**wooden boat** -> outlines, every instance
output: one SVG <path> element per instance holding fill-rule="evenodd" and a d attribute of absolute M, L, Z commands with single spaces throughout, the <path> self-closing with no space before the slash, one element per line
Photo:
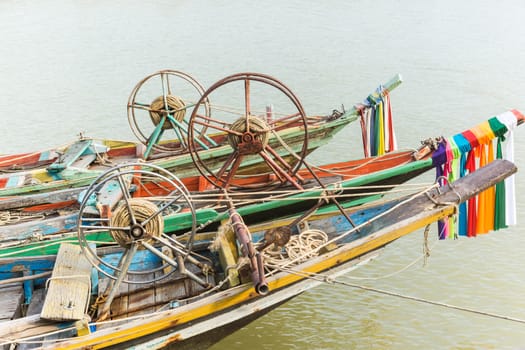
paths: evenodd
<path fill-rule="evenodd" d="M 11 349 L 29 344 L 50 349 L 115 348 L 161 349 L 167 346 L 180 347 L 205 347 L 306 290 L 326 281 L 336 281 L 338 276 L 375 255 L 379 249 L 400 237 L 437 220 L 453 215 L 458 204 L 491 187 L 516 171 L 516 167 L 508 161 L 497 160 L 443 188 L 435 188 L 376 206 L 369 206 L 350 215 L 360 224 L 354 226 L 337 227 L 347 218 L 333 215 L 307 219 L 300 228 L 294 220 L 269 223 L 248 229 L 232 206 L 229 220 L 222 231 L 211 236 L 215 243 L 211 251 L 205 235 L 171 237 L 162 233 L 161 222 L 148 215 L 137 220 L 137 207 L 123 207 L 134 214 L 123 219 L 121 226 L 113 222 L 110 228 L 128 235 L 113 234 L 120 248 L 95 248 L 85 241 L 82 228 L 79 232 L 81 248 L 67 244 L 62 246 L 57 257 L 34 257 L 3 260 L 0 264 L 8 274 L 32 267 L 35 274 L 53 268 L 41 310 L 35 310 L 37 298 L 33 296 L 34 305 L 28 307 L 34 314 L 4 322 L 0 328 L 1 345 Z M 312 241 L 318 242 L 296 257 L 286 260 L 272 260 L 273 255 L 290 255 L 294 249 L 286 242 L 299 238 L 307 225 L 328 230 Z M 3 285 L 9 284 L 11 288 L 2 288 L 2 302 L 11 295 L 20 298 L 21 281 L 32 280 L 34 285 L 42 284 L 44 275 L 2 281 Z M 153 210 L 159 214 L 167 208 L 154 206 Z M 182 188 L 177 197 L 188 196 Z M 39 259 L 40 270 L 34 269 Z M 85 315 L 88 310 L 92 310 L 91 317 Z M 137 267 L 134 257 L 141 263 Z"/>
<path fill-rule="evenodd" d="M 340 207 L 352 207 L 380 197 L 388 190 L 434 167 L 434 153 L 425 146 L 418 152 L 394 152 L 381 156 L 335 164 L 317 168 L 310 166 L 297 172 L 295 176 L 300 179 L 301 190 L 291 185 L 286 187 L 281 184 L 277 189 L 258 191 L 246 185 L 268 183 L 273 174 L 246 176 L 231 183 L 243 188 L 231 194 L 240 213 L 248 224 L 300 214 L 309 215 L 308 209 L 315 205 L 317 209 L 329 210 Z M 169 194 L 177 185 L 168 181 L 170 176 L 154 165 L 142 164 L 132 164 L 111 169 L 98 178 L 91 186 L 84 197 L 96 199 L 90 202 L 84 201 L 80 208 L 86 215 L 78 214 L 79 203 L 70 190 L 51 194 L 20 197 L 0 202 L 0 209 L 22 207 L 24 208 L 9 213 L 22 223 L 0 226 L 0 256 L 56 254 L 60 241 L 75 239 L 77 223 L 91 220 L 95 217 L 109 217 L 124 195 L 135 197 L 161 196 Z M 183 185 L 192 193 L 193 203 L 182 203 L 181 208 L 195 207 L 197 226 L 217 229 L 221 221 L 227 218 L 228 213 L 222 190 L 214 190 L 212 184 L 201 177 L 182 178 Z M 166 224 L 175 233 L 182 233 L 191 228 L 187 214 L 181 211 L 166 216 Z M 516 125 L 524 118 L 517 110 L 504 113 L 514 119 Z M 96 241 L 107 241 L 112 237 L 95 231 L 92 235 Z M 60 207 L 53 201 L 60 201 Z M 32 220 L 33 215 L 39 220 Z"/>
<path fill-rule="evenodd" d="M 431 159 L 414 160 L 413 151 L 404 151 L 361 160 L 338 163 L 313 169 L 315 177 L 305 170 L 298 172 L 303 179 L 304 190 L 300 191 L 291 186 L 268 189 L 237 191 L 229 195 L 234 199 L 240 213 L 249 224 L 301 213 L 320 201 L 321 196 L 328 198 L 337 194 L 337 200 L 344 208 L 361 204 L 383 196 L 386 191 L 411 179 L 433 167 Z M 6 221 L 0 228 L 0 254 L 11 254 L 24 248 L 31 248 L 26 254 L 55 254 L 59 243 L 63 240 L 74 239 L 81 205 L 78 200 L 77 191 L 68 191 L 32 196 L 18 197 L 0 202 L 0 207 L 3 205 Z M 165 178 L 142 174 L 155 168 L 151 164 L 131 164 L 110 169 L 104 176 L 84 192 L 88 197 L 99 191 L 97 195 L 100 200 L 89 205 L 88 215 L 98 215 L 97 207 L 106 206 L 114 209 L 123 194 L 119 191 L 117 195 L 113 186 L 115 174 L 129 172 L 133 174 L 135 182 L 129 184 L 127 192 L 134 197 L 160 196 L 169 194 L 173 187 Z M 200 177 L 184 178 L 182 182 L 192 195 L 193 205 L 197 211 L 197 225 L 216 229 L 227 216 L 227 207 L 221 190 L 210 189 L 209 184 Z M 187 220 L 179 220 L 185 214 L 175 214 L 167 220 L 178 221 L 177 230 L 183 231 L 189 228 Z M 325 203 L 323 200 L 322 207 L 335 207 L 333 202 Z M 109 238 L 97 234 L 97 241 Z M 99 187 L 109 188 L 107 192 L 101 191 Z M 162 176 L 161 168 L 154 171 Z M 138 184 L 140 178 L 147 182 Z M 142 187 L 142 192 L 135 190 Z M 15 205 L 23 208 L 14 209 Z M 52 245 L 50 240 L 57 240 Z M 38 246 L 46 247 L 43 251 Z M 4 210 L 9 205 L 10 209 Z"/>
<path fill-rule="evenodd" d="M 329 142 L 332 137 L 344 127 L 358 118 L 359 111 L 356 107 L 346 111 L 334 111 L 328 116 L 307 116 L 298 98 L 281 82 L 274 78 L 259 73 L 246 73 L 234 74 L 219 81 L 206 90 L 191 77 L 179 71 L 165 70 L 146 77 L 134 88 L 128 102 L 128 117 L 130 125 L 139 142 L 126 142 L 114 140 L 99 140 L 82 136 L 70 145 L 40 152 L 0 156 L 0 198 L 5 197 L 40 193 L 87 186 L 98 176 L 109 168 L 124 163 L 146 161 L 173 172 L 180 178 L 198 175 L 202 172 L 217 172 L 216 166 L 234 165 L 230 172 L 236 174 L 277 172 L 281 178 L 293 175 L 299 170 L 306 155 Z M 401 77 L 397 75 L 386 83 L 382 91 L 391 91 L 401 83 Z M 272 101 L 273 107 L 266 112 L 260 101 Z M 379 92 L 369 94 L 366 100 L 376 100 L 381 96 Z M 177 87 L 177 97 L 171 87 Z M 225 102 L 231 107 L 225 111 Z M 158 94 L 158 87 L 162 87 L 162 93 Z"/>

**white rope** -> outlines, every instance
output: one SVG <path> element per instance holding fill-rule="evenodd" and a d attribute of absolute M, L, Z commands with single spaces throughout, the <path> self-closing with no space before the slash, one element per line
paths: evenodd
<path fill-rule="evenodd" d="M 316 248 L 328 241 L 328 237 L 325 232 L 317 229 L 307 229 L 296 235 L 292 235 L 288 243 L 281 249 L 276 250 L 272 249 L 272 245 L 263 250 L 262 255 L 263 255 L 265 264 L 276 265 L 280 266 L 287 262 L 292 261 L 299 263 L 307 259 L 318 255 L 318 251 Z"/>
<path fill-rule="evenodd" d="M 24 222 L 32 221 L 45 218 L 45 215 L 41 214 L 32 214 L 28 212 L 0 211 L 0 226 L 16 224 Z"/>
<path fill-rule="evenodd" d="M 324 244 L 314 249 L 317 251 L 328 245 L 336 242 L 353 233 L 357 231 L 361 228 L 377 220 L 395 210 L 400 206 L 412 200 L 416 197 L 421 195 L 431 190 L 431 189 L 439 186 L 438 184 L 434 184 L 427 189 L 427 190 L 416 193 L 402 201 L 393 206 L 389 209 L 358 225 L 347 231 L 335 237 L 328 241 Z M 301 258 L 299 258 L 292 260 L 283 266 L 289 266 L 295 263 Z M 275 273 L 274 270 L 267 275 L 271 275 Z"/>
<path fill-rule="evenodd" d="M 509 321 L 525 324 L 525 319 L 522 319 L 504 315 L 488 312 L 466 307 L 435 301 L 430 300 L 414 296 L 407 295 L 391 291 L 384 290 L 366 286 L 358 285 L 343 281 L 335 280 L 334 279 L 333 283 L 372 292 L 396 297 L 408 300 L 415 301 L 423 303 L 462 311 L 476 314 Z"/>
<path fill-rule="evenodd" d="M 413 193 L 414 190 L 423 190 L 431 186 L 429 183 L 423 184 L 402 184 L 396 185 L 396 189 L 380 191 L 366 191 L 366 194 L 360 193 L 354 193 L 342 194 L 337 192 L 342 191 L 341 182 L 337 182 L 326 188 L 316 187 L 311 189 L 303 190 L 283 190 L 250 192 L 250 195 L 256 196 L 261 198 L 245 199 L 246 193 L 240 193 L 232 192 L 228 194 L 229 198 L 227 199 L 220 194 L 216 193 L 209 194 L 203 193 L 195 193 L 191 195 L 192 202 L 199 203 L 208 203 L 213 201 L 219 203 L 232 201 L 236 204 L 258 203 L 262 202 L 281 201 L 316 200 L 324 198 L 344 198 L 361 197 L 365 195 L 378 195 L 391 194 L 393 195 L 405 193 Z M 373 189 L 390 188 L 395 185 L 378 185 L 376 186 L 362 186 L 343 188 L 348 190 L 355 189 Z M 171 200 L 175 197 L 169 196 L 156 196 L 154 197 L 143 197 L 148 200 L 167 201 Z M 295 197 L 289 197 L 294 194 L 306 194 L 305 196 Z M 321 192 L 321 195 L 315 195 L 315 192 Z"/>
<path fill-rule="evenodd" d="M 273 135 L 286 150 L 291 155 L 298 160 L 302 160 L 299 156 L 294 150 L 290 148 L 276 131 L 272 130 Z M 308 166 L 319 170 L 328 173 L 336 175 L 343 175 L 348 176 L 343 172 L 338 172 L 330 170 L 325 169 L 317 166 L 310 163 L 305 159 L 303 159 L 303 163 Z M 380 159 L 380 155 L 379 157 L 372 157 L 367 161 L 363 163 L 352 168 L 353 170 L 358 169 L 371 163 Z M 362 173 L 354 176 L 356 177 L 363 176 Z M 411 149 L 411 153 L 416 151 Z M 402 156 L 401 152 L 398 157 Z M 387 156 L 392 154 L 384 154 Z M 407 161 L 405 164 L 409 163 Z M 391 153 L 394 154 L 396 153 Z M 393 158 L 395 157 L 390 157 Z"/>
<path fill-rule="evenodd" d="M 404 299 L 428 304 L 462 311 L 504 320 L 525 324 L 525 319 L 483 311 L 471 308 L 435 301 L 430 300 L 414 296 L 407 295 L 399 293 L 361 285 L 354 284 L 352 283 L 331 278 L 329 275 L 320 274 L 294 270 L 290 268 L 282 268 L 275 266 L 283 272 L 291 273 L 302 277 L 330 284 L 337 284 L 372 292 L 396 297 Z"/>
<path fill-rule="evenodd" d="M 400 269 L 388 274 L 380 276 L 372 277 L 366 277 L 350 276 L 348 275 L 344 277 L 355 280 L 379 280 L 389 278 L 397 275 L 405 271 L 414 265 L 421 260 L 424 259 L 423 266 L 426 266 L 427 259 L 430 255 L 432 248 L 440 241 L 435 241 L 431 248 L 428 244 L 428 230 L 431 225 L 427 225 L 426 230 L 425 228 L 424 235 L 423 254 L 419 255 L 418 257 L 408 264 Z"/>

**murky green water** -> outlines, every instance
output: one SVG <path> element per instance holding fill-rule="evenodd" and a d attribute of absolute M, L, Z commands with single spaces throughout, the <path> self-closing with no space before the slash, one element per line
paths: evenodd
<path fill-rule="evenodd" d="M 519 0 L 441 1 L 392 0 L 368 1 L 111 1 L 27 1 L 1 0 L 0 5 L 0 93 L 0 153 L 39 149 L 70 141 L 80 132 L 93 136 L 133 139 L 126 117 L 127 98 L 135 84 L 146 75 L 163 68 L 183 70 L 195 76 L 205 87 L 229 74 L 252 70 L 276 76 L 299 96 L 308 114 L 326 114 L 343 104 L 348 108 L 361 101 L 370 90 L 400 72 L 405 83 L 392 94 L 398 141 L 402 148 L 415 148 L 423 138 L 457 133 L 510 108 L 525 110 L 525 5 Z M 525 324 L 462 312 L 340 286 L 322 286 L 299 297 L 215 345 L 213 349 L 417 349 L 426 348 L 473 349 L 513 349 L 525 347 Z M 474 239 L 432 243 L 432 254 L 425 268 L 421 262 L 389 278 L 379 278 L 404 268 L 422 255 L 422 231 L 402 239 L 389 246 L 381 257 L 351 275 L 370 278 L 356 283 L 525 320 L 524 222 L 515 227 Z M 318 163 L 361 156 L 358 125 L 345 129 L 331 145 L 314 154 L 311 160 Z M 525 163 L 525 133 L 517 130 L 516 157 L 520 169 Z M 517 180 L 519 214 L 525 213 L 524 176 L 519 172 Z M 431 175 L 418 180 L 431 181 Z"/>

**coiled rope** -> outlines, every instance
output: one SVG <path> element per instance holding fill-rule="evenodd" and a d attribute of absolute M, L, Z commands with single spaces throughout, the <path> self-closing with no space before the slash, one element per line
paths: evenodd
<path fill-rule="evenodd" d="M 148 219 L 151 219 L 144 225 L 145 235 L 140 238 L 149 243 L 152 241 L 153 237 L 160 237 L 164 230 L 164 222 L 161 215 L 155 215 L 158 211 L 158 207 L 153 203 L 147 200 L 139 198 L 132 198 L 128 201 L 130 210 L 128 209 L 128 205 L 124 203 L 117 208 L 111 217 L 110 226 L 114 228 L 109 231 L 112 237 L 121 247 L 128 248 L 133 242 L 133 238 L 128 235 L 129 230 L 131 223 L 130 209 L 138 224 L 140 224 Z M 124 229 L 113 229 L 116 227 L 121 227 Z"/>
<path fill-rule="evenodd" d="M 165 103 L 164 96 L 160 96 L 155 99 L 150 105 L 150 110 L 149 112 L 151 119 L 156 126 L 161 122 L 163 116 L 165 116 L 168 112 L 172 115 L 174 119 L 181 123 L 184 118 L 186 111 L 185 107 L 186 105 L 182 99 L 174 95 L 169 94 L 165 96 L 168 107 L 168 111 L 165 110 Z M 164 122 L 162 129 L 164 130 L 173 128 L 172 124 L 168 122 Z"/>
<path fill-rule="evenodd" d="M 288 243 L 281 249 L 276 250 L 269 247 L 262 252 L 265 263 L 278 266 L 291 261 L 295 264 L 305 261 L 310 258 L 318 255 L 318 248 L 323 245 L 328 241 L 328 237 L 325 232 L 317 229 L 308 229 L 297 235 L 292 235 Z"/>
<path fill-rule="evenodd" d="M 20 212 L 0 211 L 0 226 L 7 225 L 17 224 L 19 223 L 32 221 L 45 218 L 45 215 L 41 214 L 35 214 Z"/>
<path fill-rule="evenodd" d="M 317 252 L 324 247 L 341 240 L 345 237 L 352 234 L 357 231 L 361 228 L 377 220 L 386 215 L 405 203 L 410 201 L 419 196 L 431 190 L 431 189 L 439 187 L 438 183 L 431 186 L 423 191 L 414 194 L 406 198 L 402 201 L 393 206 L 389 209 L 360 224 L 347 231 L 346 231 L 322 244 L 314 249 Z M 287 262 L 283 267 L 282 265 L 281 268 L 295 264 L 300 257 Z M 268 275 L 273 275 L 275 271 L 271 271 Z"/>

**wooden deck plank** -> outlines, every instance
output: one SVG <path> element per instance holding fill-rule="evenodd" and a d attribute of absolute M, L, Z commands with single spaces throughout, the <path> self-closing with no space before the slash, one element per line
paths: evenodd
<path fill-rule="evenodd" d="M 30 304 L 29 305 L 25 316 L 29 316 L 41 313 L 43 305 L 45 298 L 45 291 L 42 289 L 38 289 L 33 292 L 33 293 Z"/>
<path fill-rule="evenodd" d="M 151 313 L 155 311 L 154 305 L 155 301 L 155 289 L 149 290 L 143 290 L 142 285 L 135 283 L 131 283 L 129 286 L 129 292 L 127 310 L 129 311 L 127 316 L 132 316 L 137 315 Z M 133 277 L 133 280 L 138 281 L 136 282 L 151 280 L 154 278 L 154 273 L 151 273 Z"/>
<path fill-rule="evenodd" d="M 17 312 L 23 298 L 23 288 L 21 283 L 16 283 L 18 284 L 7 285 L 0 288 L 0 322 L 7 321 L 13 318 Z"/>
<path fill-rule="evenodd" d="M 238 259 L 238 253 L 236 247 L 236 238 L 233 229 L 229 228 L 218 234 L 216 239 L 220 242 L 218 251 L 219 255 L 220 263 L 223 270 L 227 272 L 230 283 L 230 287 L 232 287 L 241 284 L 239 273 L 239 271 L 236 266 Z"/>
<path fill-rule="evenodd" d="M 64 154 L 46 169 L 50 172 L 59 172 L 63 170 L 69 166 L 79 158 L 92 144 L 92 140 L 88 139 L 86 140 L 80 140 L 68 147 Z"/>
<path fill-rule="evenodd" d="M 79 320 L 83 318 L 90 295 L 90 280 L 92 267 L 90 263 L 83 254 L 82 249 L 77 245 L 63 243 L 59 249 L 55 265 L 52 276 L 49 281 L 49 285 L 40 318 L 54 320 Z"/>

